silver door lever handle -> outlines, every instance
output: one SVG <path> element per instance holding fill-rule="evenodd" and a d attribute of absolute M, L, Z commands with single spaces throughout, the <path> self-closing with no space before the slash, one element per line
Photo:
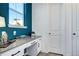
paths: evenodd
<path fill-rule="evenodd" d="M 51 35 L 51 33 L 47 33 L 50 35 Z"/>
<path fill-rule="evenodd" d="M 73 35 L 76 35 L 76 33 L 73 33 Z"/>

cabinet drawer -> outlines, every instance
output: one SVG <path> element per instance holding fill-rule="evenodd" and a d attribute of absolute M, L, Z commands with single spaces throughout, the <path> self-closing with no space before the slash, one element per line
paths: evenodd
<path fill-rule="evenodd" d="M 16 56 L 14 55 L 19 56 L 20 56 L 24 54 L 23 49 L 21 47 L 17 47 L 17 48 L 12 49 L 8 51 L 1 54 L 1 56 Z"/>

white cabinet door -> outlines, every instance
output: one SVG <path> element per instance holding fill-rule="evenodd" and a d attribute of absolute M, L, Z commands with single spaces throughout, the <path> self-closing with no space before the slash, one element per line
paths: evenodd
<path fill-rule="evenodd" d="M 41 42 L 42 38 L 38 38 L 37 43 L 37 55 L 40 51 L 41 53 Z"/>
<path fill-rule="evenodd" d="M 23 47 L 17 47 L 15 48 L 10 50 L 1 54 L 1 56 L 20 56 L 24 55 L 24 49 L 21 48 Z"/>

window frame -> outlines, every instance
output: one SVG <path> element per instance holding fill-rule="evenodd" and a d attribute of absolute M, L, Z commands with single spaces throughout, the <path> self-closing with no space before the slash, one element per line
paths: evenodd
<path fill-rule="evenodd" d="M 17 25 L 13 26 L 15 25 L 10 25 L 10 19 L 9 17 L 9 22 L 8 27 L 17 28 L 27 28 L 27 26 L 24 26 L 24 5 L 22 2 L 23 6 L 23 13 L 22 13 L 18 11 L 13 8 L 12 9 L 9 5 L 9 12 L 10 12 L 10 10 L 18 15 L 15 16 L 19 15 L 23 15 L 22 18 L 23 16 L 23 26 L 15 26 Z M 11 3 L 9 3 L 10 6 Z M 15 4 L 17 4 L 16 2 Z M 10 18 L 10 15 L 9 16 Z M 9 14 L 10 14 L 10 13 L 9 13 Z"/>

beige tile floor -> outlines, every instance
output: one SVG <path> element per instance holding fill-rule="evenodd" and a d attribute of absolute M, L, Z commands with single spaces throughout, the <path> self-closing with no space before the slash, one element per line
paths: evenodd
<path fill-rule="evenodd" d="M 64 56 L 62 54 L 58 54 L 50 52 L 47 53 L 41 52 L 36 56 Z"/>

